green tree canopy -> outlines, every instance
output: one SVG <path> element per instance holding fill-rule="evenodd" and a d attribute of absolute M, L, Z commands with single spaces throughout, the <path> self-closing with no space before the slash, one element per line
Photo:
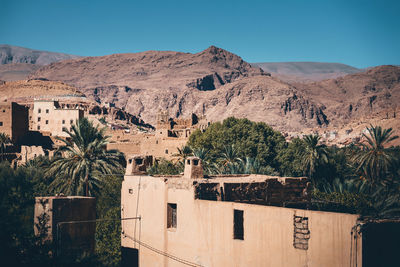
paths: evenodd
<path fill-rule="evenodd" d="M 363 133 L 364 140 L 360 145 L 361 149 L 355 155 L 353 159 L 357 167 L 357 171 L 363 175 L 366 178 L 373 182 L 378 182 L 384 180 L 391 169 L 393 169 L 396 162 L 393 148 L 388 146 L 390 142 L 398 138 L 398 136 L 393 136 L 393 132 L 392 128 L 387 129 L 383 129 L 379 126 L 375 127 L 371 125 L 370 127 L 367 127 L 368 134 Z"/>
<path fill-rule="evenodd" d="M 120 152 L 114 150 L 106 151 L 106 145 L 108 142 L 108 136 L 105 136 L 105 128 L 100 129 L 86 118 L 77 121 L 76 125 L 72 125 L 72 131 L 64 130 L 70 136 L 66 140 L 59 138 L 65 144 L 58 149 L 60 156 L 55 157 L 47 171 L 47 175 L 54 178 L 51 187 L 69 195 L 81 195 L 90 196 L 99 191 L 102 181 L 109 175 L 118 173 L 122 173 L 121 156 Z"/>
<path fill-rule="evenodd" d="M 269 126 L 262 122 L 253 122 L 247 119 L 239 119 L 231 117 L 232 118 L 225 119 L 222 123 L 218 122 L 211 124 L 204 133 L 198 130 L 191 135 L 189 139 L 188 145 L 195 149 L 203 149 L 208 152 L 209 161 L 216 162 L 226 151 L 227 147 L 233 147 L 237 152 L 237 157 L 244 159 L 247 157 L 255 159 L 263 166 L 271 165 L 274 169 L 278 167 L 278 162 L 276 158 L 278 151 L 284 147 L 286 143 L 284 138 L 280 132 L 274 130 Z"/>

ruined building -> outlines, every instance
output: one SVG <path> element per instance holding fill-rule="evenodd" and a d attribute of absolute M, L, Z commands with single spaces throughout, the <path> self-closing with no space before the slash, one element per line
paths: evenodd
<path fill-rule="evenodd" d="M 174 159 L 173 155 L 177 153 L 179 148 L 180 148 L 186 144 L 191 133 L 197 129 L 204 130 L 208 127 L 208 123 L 204 117 L 199 117 L 193 113 L 189 119 L 175 119 L 169 118 L 169 115 L 167 111 L 159 111 L 157 118 L 156 128 L 154 133 L 143 133 L 134 135 L 128 134 L 123 134 L 120 136 L 113 136 L 109 145 L 107 145 L 107 149 L 117 149 L 127 155 L 136 154 L 152 156 L 154 160 L 162 158 L 169 160 Z"/>
<path fill-rule="evenodd" d="M 139 218 L 135 220 L 123 220 L 121 237 L 123 266 L 269 266 L 273 267 L 286 266 L 290 267 L 297 266 L 392 266 L 393 260 L 397 258 L 399 227 L 389 222 L 385 224 L 363 223 L 357 214 L 316 211 L 307 209 L 310 202 L 310 186 L 308 178 L 277 177 L 262 175 L 230 175 L 204 176 L 201 159 L 194 157 L 188 157 L 185 162 L 184 174 L 175 176 L 147 176 L 140 172 L 134 172 L 136 161 L 132 160 L 128 164 L 121 191 L 121 218 Z M 376 262 L 389 264 L 376 265 Z"/>
<path fill-rule="evenodd" d="M 22 106 L 14 102 L 0 102 L 0 132 L 7 134 L 10 138 L 13 143 L 17 143 L 25 136 L 29 129 L 28 118 L 28 109 L 24 106 Z"/>

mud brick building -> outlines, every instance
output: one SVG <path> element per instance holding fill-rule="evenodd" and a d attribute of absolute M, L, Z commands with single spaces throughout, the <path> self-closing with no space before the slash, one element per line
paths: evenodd
<path fill-rule="evenodd" d="M 204 176 L 200 158 L 190 157 L 185 160 L 185 170 L 183 175 L 169 176 L 147 176 L 139 172 L 131 171 L 137 169 L 135 160 L 129 160 L 121 191 L 121 218 L 140 217 L 140 220 L 123 220 L 121 242 L 122 246 L 123 266 L 269 266 L 274 267 L 313 266 L 317 267 L 344 266 L 396 266 L 400 234 L 399 222 L 366 222 L 361 220 L 359 215 L 333 212 L 327 212 L 307 209 L 310 202 L 310 186 L 308 178 L 278 177 L 262 175 L 230 175 Z"/>
<path fill-rule="evenodd" d="M 23 138 L 29 130 L 28 109 L 24 106 L 22 106 L 14 102 L 0 102 L 0 132 L 7 134 L 10 138 L 14 144 L 18 143 L 22 137 Z"/>
<path fill-rule="evenodd" d="M 77 122 L 75 121 L 83 118 L 84 114 L 84 110 L 78 107 L 74 108 L 67 108 L 60 106 L 59 101 L 47 100 L 35 100 L 34 102 L 32 114 L 32 130 L 39 131 L 44 133 L 48 133 L 53 136 L 67 137 L 69 135 L 63 131 L 64 129 L 71 130 L 71 126 Z"/>

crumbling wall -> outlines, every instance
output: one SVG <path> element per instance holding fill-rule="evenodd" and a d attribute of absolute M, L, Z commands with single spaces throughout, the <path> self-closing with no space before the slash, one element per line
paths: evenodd
<path fill-rule="evenodd" d="M 309 202 L 311 195 L 311 188 L 308 179 L 304 178 L 270 178 L 272 179 L 267 179 L 263 182 L 239 182 L 235 183 L 227 182 L 219 184 L 207 183 L 200 183 L 195 185 L 195 199 L 216 200 L 266 205 L 285 206 L 291 206 Z"/>

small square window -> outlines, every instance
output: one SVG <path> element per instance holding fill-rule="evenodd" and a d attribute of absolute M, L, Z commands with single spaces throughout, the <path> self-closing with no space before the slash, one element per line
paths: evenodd
<path fill-rule="evenodd" d="M 0 126 L 3 126 L 3 122 L 0 122 Z"/>
<path fill-rule="evenodd" d="M 73 124 L 73 120 L 70 120 L 70 124 Z"/>
<path fill-rule="evenodd" d="M 193 161 L 193 165 L 197 166 L 199 162 L 199 160 L 195 159 Z"/>
<path fill-rule="evenodd" d="M 167 208 L 167 228 L 177 228 L 177 204 L 175 203 L 168 203 Z"/>
<path fill-rule="evenodd" d="M 133 194 L 133 189 L 130 189 L 128 190 L 129 194 Z"/>

